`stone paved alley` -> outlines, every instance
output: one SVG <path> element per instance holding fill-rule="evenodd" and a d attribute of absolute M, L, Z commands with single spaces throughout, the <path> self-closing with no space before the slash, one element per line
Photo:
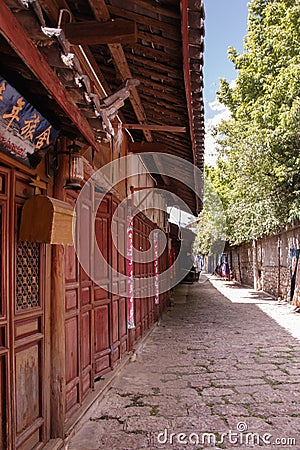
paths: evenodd
<path fill-rule="evenodd" d="M 105 398 L 99 402 L 96 411 L 69 443 L 68 450 L 159 449 L 169 450 L 218 448 L 225 449 L 231 448 L 238 449 L 251 448 L 300 449 L 300 342 L 268 315 L 291 317 L 296 331 L 295 320 L 300 324 L 299 314 L 293 314 L 264 296 L 214 278 L 190 287 L 186 303 L 176 303 L 165 315 L 160 325 L 156 327 L 138 351 L 136 361 L 130 362 L 116 379 Z M 225 297 L 223 291 L 231 300 Z"/>

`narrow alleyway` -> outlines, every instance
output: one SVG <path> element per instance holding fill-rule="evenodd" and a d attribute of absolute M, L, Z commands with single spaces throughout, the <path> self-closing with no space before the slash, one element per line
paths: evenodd
<path fill-rule="evenodd" d="M 99 405 L 97 411 L 69 443 L 69 450 L 126 449 L 158 448 L 179 450 L 184 449 L 228 448 L 243 449 L 253 448 L 300 449 L 300 343 L 255 304 L 263 303 L 263 294 L 255 296 L 248 304 L 243 298 L 238 302 L 239 288 L 233 286 L 225 289 L 234 293 L 232 302 L 221 294 L 210 282 L 210 280 L 190 287 L 187 303 L 175 304 L 167 313 L 138 352 L 136 360 L 127 365 Z M 276 305 L 269 308 L 282 308 Z M 214 281 L 215 284 L 226 282 Z"/>

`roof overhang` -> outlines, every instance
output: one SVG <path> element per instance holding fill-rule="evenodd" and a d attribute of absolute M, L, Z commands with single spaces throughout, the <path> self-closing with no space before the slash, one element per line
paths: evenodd
<path fill-rule="evenodd" d="M 203 78 L 202 72 L 204 44 L 204 8 L 201 0 L 161 0 L 159 4 L 140 0 L 62 0 L 58 1 L 46 0 L 35 1 L 33 6 L 26 7 L 24 2 L 16 0 L 0 0 L 0 47 L 1 59 L 0 68 L 3 74 L 14 78 L 19 90 L 25 90 L 30 101 L 42 105 L 44 117 L 57 116 L 65 133 L 71 137 L 77 135 L 97 150 L 104 133 L 99 126 L 99 118 L 95 113 L 95 105 L 89 98 L 101 100 L 117 91 L 127 79 L 137 79 L 141 83 L 130 87 L 130 95 L 121 108 L 118 116 L 132 137 L 132 152 L 138 152 L 145 144 L 151 152 L 161 148 L 166 152 L 190 162 L 199 170 L 203 170 L 204 148 L 204 131 Z M 193 191 L 172 177 L 165 176 L 156 178 L 162 190 L 175 190 L 195 214 L 201 209 L 201 202 Z M 94 35 L 89 42 L 87 35 L 80 46 L 80 33 L 92 23 L 95 28 L 95 20 L 103 24 L 98 43 Z M 60 36 L 47 36 L 41 31 L 41 26 L 52 29 L 59 27 L 63 30 Z M 70 54 L 74 55 L 72 62 L 66 58 Z M 124 24 L 128 20 L 128 31 Z M 107 42 L 103 42 L 103 34 Z M 201 191 L 201 186 L 195 189 Z"/>

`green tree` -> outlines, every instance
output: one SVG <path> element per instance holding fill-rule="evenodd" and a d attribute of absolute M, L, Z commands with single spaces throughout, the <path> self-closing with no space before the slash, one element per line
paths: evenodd
<path fill-rule="evenodd" d="M 221 185 L 218 189 L 228 216 L 228 227 L 231 243 L 237 243 L 268 234 L 300 217 L 300 206 L 299 201 L 300 179 L 299 173 L 300 163 L 300 8 L 299 0 L 253 0 L 249 5 L 248 33 L 245 39 L 244 52 L 240 55 L 231 46 L 228 53 L 237 71 L 236 85 L 232 88 L 227 80 L 221 79 L 218 97 L 221 103 L 228 107 L 231 113 L 230 119 L 221 123 L 215 130 L 220 155 L 217 170 L 210 175 L 213 183 Z"/>
<path fill-rule="evenodd" d="M 204 203 L 203 208 L 199 215 L 197 225 L 193 228 L 196 235 L 193 251 L 196 254 L 223 253 L 227 230 L 226 219 L 221 199 L 214 185 L 210 180 L 208 175 L 209 169 L 206 169 L 204 176 Z"/>

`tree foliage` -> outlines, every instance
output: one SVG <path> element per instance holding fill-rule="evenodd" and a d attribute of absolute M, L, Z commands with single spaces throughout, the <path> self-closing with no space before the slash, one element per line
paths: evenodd
<path fill-rule="evenodd" d="M 204 195 L 203 208 L 199 215 L 198 221 L 194 231 L 196 236 L 193 250 L 194 254 L 202 254 L 202 255 L 214 253 L 223 253 L 227 230 L 226 219 L 222 202 L 220 196 L 214 186 L 211 182 L 208 175 L 209 169 L 206 169 L 204 176 Z"/>
<path fill-rule="evenodd" d="M 214 131 L 218 143 L 219 159 L 217 167 L 210 172 L 211 181 L 220 194 L 227 212 L 229 238 L 234 244 L 270 233 L 300 217 L 300 205 L 299 201 L 300 181 L 299 171 L 300 165 L 300 2 L 293 0 L 253 0 L 249 5 L 248 31 L 245 41 L 244 52 L 240 54 L 233 48 L 229 48 L 229 57 L 237 71 L 236 85 L 232 88 L 227 80 L 221 79 L 218 97 L 221 103 L 228 107 L 231 113 L 230 119 L 221 123 Z"/>

